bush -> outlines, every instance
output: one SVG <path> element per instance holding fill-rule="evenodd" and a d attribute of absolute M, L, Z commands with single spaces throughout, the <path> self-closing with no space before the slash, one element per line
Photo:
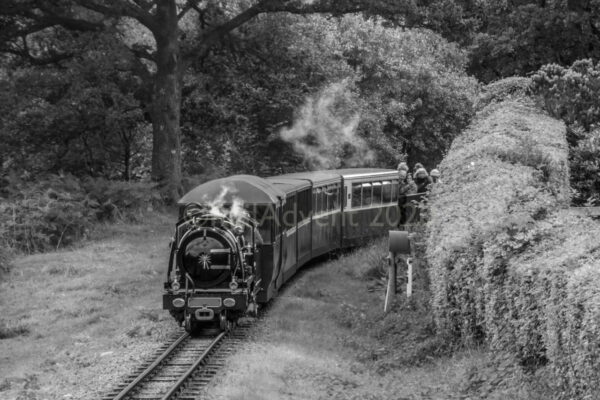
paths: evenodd
<path fill-rule="evenodd" d="M 86 237 L 93 223 L 100 221 L 126 220 L 131 221 L 138 219 L 145 212 L 162 203 L 161 197 L 151 184 L 141 183 L 116 182 L 103 179 L 88 179 L 83 182 L 71 175 L 48 175 L 39 178 L 35 181 L 26 182 L 16 179 L 10 179 L 4 194 L 6 198 L 0 205 L 0 242 L 7 250 L 0 251 L 0 262 L 5 265 L 8 259 L 9 248 L 28 253 L 51 250 L 74 243 Z"/>
<path fill-rule="evenodd" d="M 163 199 L 154 184 L 137 182 L 112 181 L 101 178 L 94 179 L 89 178 L 83 182 L 82 186 L 86 192 L 89 200 L 87 204 L 95 213 L 95 218 L 101 221 L 108 220 L 123 220 L 134 221 L 139 219 L 144 212 L 151 211 L 156 207 L 163 204 Z"/>
<path fill-rule="evenodd" d="M 511 99 L 516 99 L 528 97 L 531 91 L 532 80 L 528 78 L 515 76 L 515 77 L 506 78 L 489 84 L 483 87 L 480 95 L 475 104 L 476 110 L 480 111 L 487 106 L 491 104 L 505 101 Z"/>
<path fill-rule="evenodd" d="M 6 245 L 0 243 L 0 272 L 5 272 L 9 271 L 11 264 L 12 252 L 10 248 Z"/>
<path fill-rule="evenodd" d="M 531 235 L 544 238 L 523 252 L 507 261 L 503 285 L 495 285 L 489 292 L 489 301 L 498 306 L 489 310 L 486 320 L 490 344 L 494 347 L 510 350 L 521 364 L 531 369 L 544 365 L 550 377 L 549 381 L 561 398 L 597 398 L 600 393 L 600 354 L 600 324 L 598 317 L 600 310 L 600 272 L 597 267 L 597 260 L 600 255 L 600 246 L 597 239 L 600 234 L 600 225 L 586 218 L 574 216 L 567 211 L 560 211 L 542 223 L 536 225 Z"/>
<path fill-rule="evenodd" d="M 569 67 L 563 67 L 556 64 L 549 64 L 542 67 L 537 73 L 532 76 L 533 92 L 541 96 L 546 110 L 555 117 L 562 119 L 569 125 L 579 124 L 588 130 L 594 125 L 600 123 L 600 111 L 597 100 L 600 95 L 600 66 L 593 64 L 592 60 L 586 59 L 577 61 Z"/>
<path fill-rule="evenodd" d="M 595 127 L 590 131 L 586 131 L 581 128 L 576 126 L 571 128 L 572 135 L 576 138 L 576 144 L 570 148 L 571 174 L 571 185 L 575 191 L 573 203 L 579 206 L 600 206 L 600 128 Z"/>
<path fill-rule="evenodd" d="M 433 310 L 440 332 L 467 341 L 480 339 L 485 331 L 485 287 L 496 271 L 502 269 L 502 258 L 527 246 L 536 239 L 528 233 L 531 225 L 557 207 L 567 205 L 569 201 L 567 150 L 564 125 L 543 114 L 527 101 L 519 100 L 492 104 L 484 109 L 468 130 L 455 141 L 440 167 L 443 176 L 442 183 L 434 186 L 430 199 L 430 218 L 427 256 L 431 270 L 433 301 Z M 489 245 L 503 242 L 498 254 L 489 252 Z M 489 276 L 484 273 L 484 269 L 490 269 Z"/>
<path fill-rule="evenodd" d="M 92 217 L 87 204 L 87 197 L 78 180 L 68 174 L 67 176 L 50 176 L 42 181 L 34 183 L 18 183 L 11 188 L 12 194 L 7 201 L 0 203 L 0 213 L 1 225 L 0 236 L 9 247 L 26 252 L 35 252 L 58 248 L 62 245 L 67 245 L 86 236 Z"/>
<path fill-rule="evenodd" d="M 596 266 L 600 250 L 597 239 L 600 234 L 600 226 L 591 220 L 574 216 L 562 208 L 569 204 L 566 131 L 563 124 L 548 117 L 533 107 L 531 101 L 520 99 L 491 104 L 484 109 L 470 128 L 454 142 L 441 167 L 444 180 L 434 187 L 430 200 L 431 208 L 427 255 L 430 265 L 433 310 L 438 332 L 452 340 L 467 343 L 484 341 L 500 354 L 509 354 L 518 366 L 545 378 L 559 398 L 596 398 L 600 392 L 600 355 L 600 324 L 597 317 L 600 310 L 600 272 Z"/>
<path fill-rule="evenodd" d="M 542 67 L 532 78 L 534 91 L 541 99 L 547 111 L 552 115 L 565 121 L 569 128 L 569 139 L 571 146 L 570 160 L 571 164 L 571 183 L 576 192 L 573 200 L 575 205 L 600 205 L 600 130 L 600 110 L 597 100 L 600 95 L 600 64 L 595 65 L 591 60 L 580 60 L 567 67 L 552 64 Z"/>

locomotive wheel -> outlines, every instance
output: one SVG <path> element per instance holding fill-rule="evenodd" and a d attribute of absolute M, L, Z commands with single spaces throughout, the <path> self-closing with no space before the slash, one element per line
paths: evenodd
<path fill-rule="evenodd" d="M 184 321 L 184 327 L 185 331 L 191 334 L 193 330 L 193 323 L 191 320 L 191 316 L 190 314 L 186 314 Z"/>

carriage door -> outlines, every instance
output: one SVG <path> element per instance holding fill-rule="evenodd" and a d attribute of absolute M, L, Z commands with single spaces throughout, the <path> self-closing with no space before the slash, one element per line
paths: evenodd
<path fill-rule="evenodd" d="M 311 223 L 312 197 L 312 190 L 310 187 L 297 193 L 297 238 L 298 266 L 302 265 L 311 259 L 311 244 L 312 246 Z"/>
<path fill-rule="evenodd" d="M 296 232 L 296 193 L 288 195 L 286 202 L 283 207 L 282 220 L 281 227 L 282 225 L 283 259 L 283 270 L 284 282 L 296 272 Z"/>

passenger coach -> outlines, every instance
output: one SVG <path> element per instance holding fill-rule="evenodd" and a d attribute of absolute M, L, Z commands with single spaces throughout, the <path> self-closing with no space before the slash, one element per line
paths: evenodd
<path fill-rule="evenodd" d="M 180 210 L 175 237 L 173 241 L 162 306 L 189 330 L 213 324 L 225 329 L 241 315 L 255 311 L 257 303 L 265 303 L 276 295 L 279 288 L 296 273 L 297 269 L 312 259 L 333 251 L 358 245 L 397 226 L 400 217 L 398 207 L 398 175 L 396 170 L 374 169 L 343 169 L 289 174 L 265 178 L 246 175 L 237 175 L 204 183 L 186 194 L 179 202 Z M 238 218 L 235 208 L 242 206 L 250 218 Z M 219 240 L 219 235 L 226 236 L 227 240 Z"/>

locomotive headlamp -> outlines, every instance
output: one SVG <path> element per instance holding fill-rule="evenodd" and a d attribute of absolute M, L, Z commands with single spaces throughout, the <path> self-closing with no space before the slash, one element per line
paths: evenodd
<path fill-rule="evenodd" d="M 174 307 L 179 308 L 183 307 L 185 304 L 185 300 L 182 298 L 176 298 L 172 300 L 172 303 Z"/>
<path fill-rule="evenodd" d="M 229 284 L 229 288 L 232 290 L 236 290 L 238 287 L 238 283 L 235 281 L 231 281 Z"/>
<path fill-rule="evenodd" d="M 181 287 L 179 282 L 177 281 L 173 281 L 171 285 L 172 290 L 177 291 L 181 288 L 179 287 Z"/>
<path fill-rule="evenodd" d="M 225 298 L 223 301 L 223 305 L 226 307 L 234 307 L 236 303 L 235 299 L 231 298 Z"/>

